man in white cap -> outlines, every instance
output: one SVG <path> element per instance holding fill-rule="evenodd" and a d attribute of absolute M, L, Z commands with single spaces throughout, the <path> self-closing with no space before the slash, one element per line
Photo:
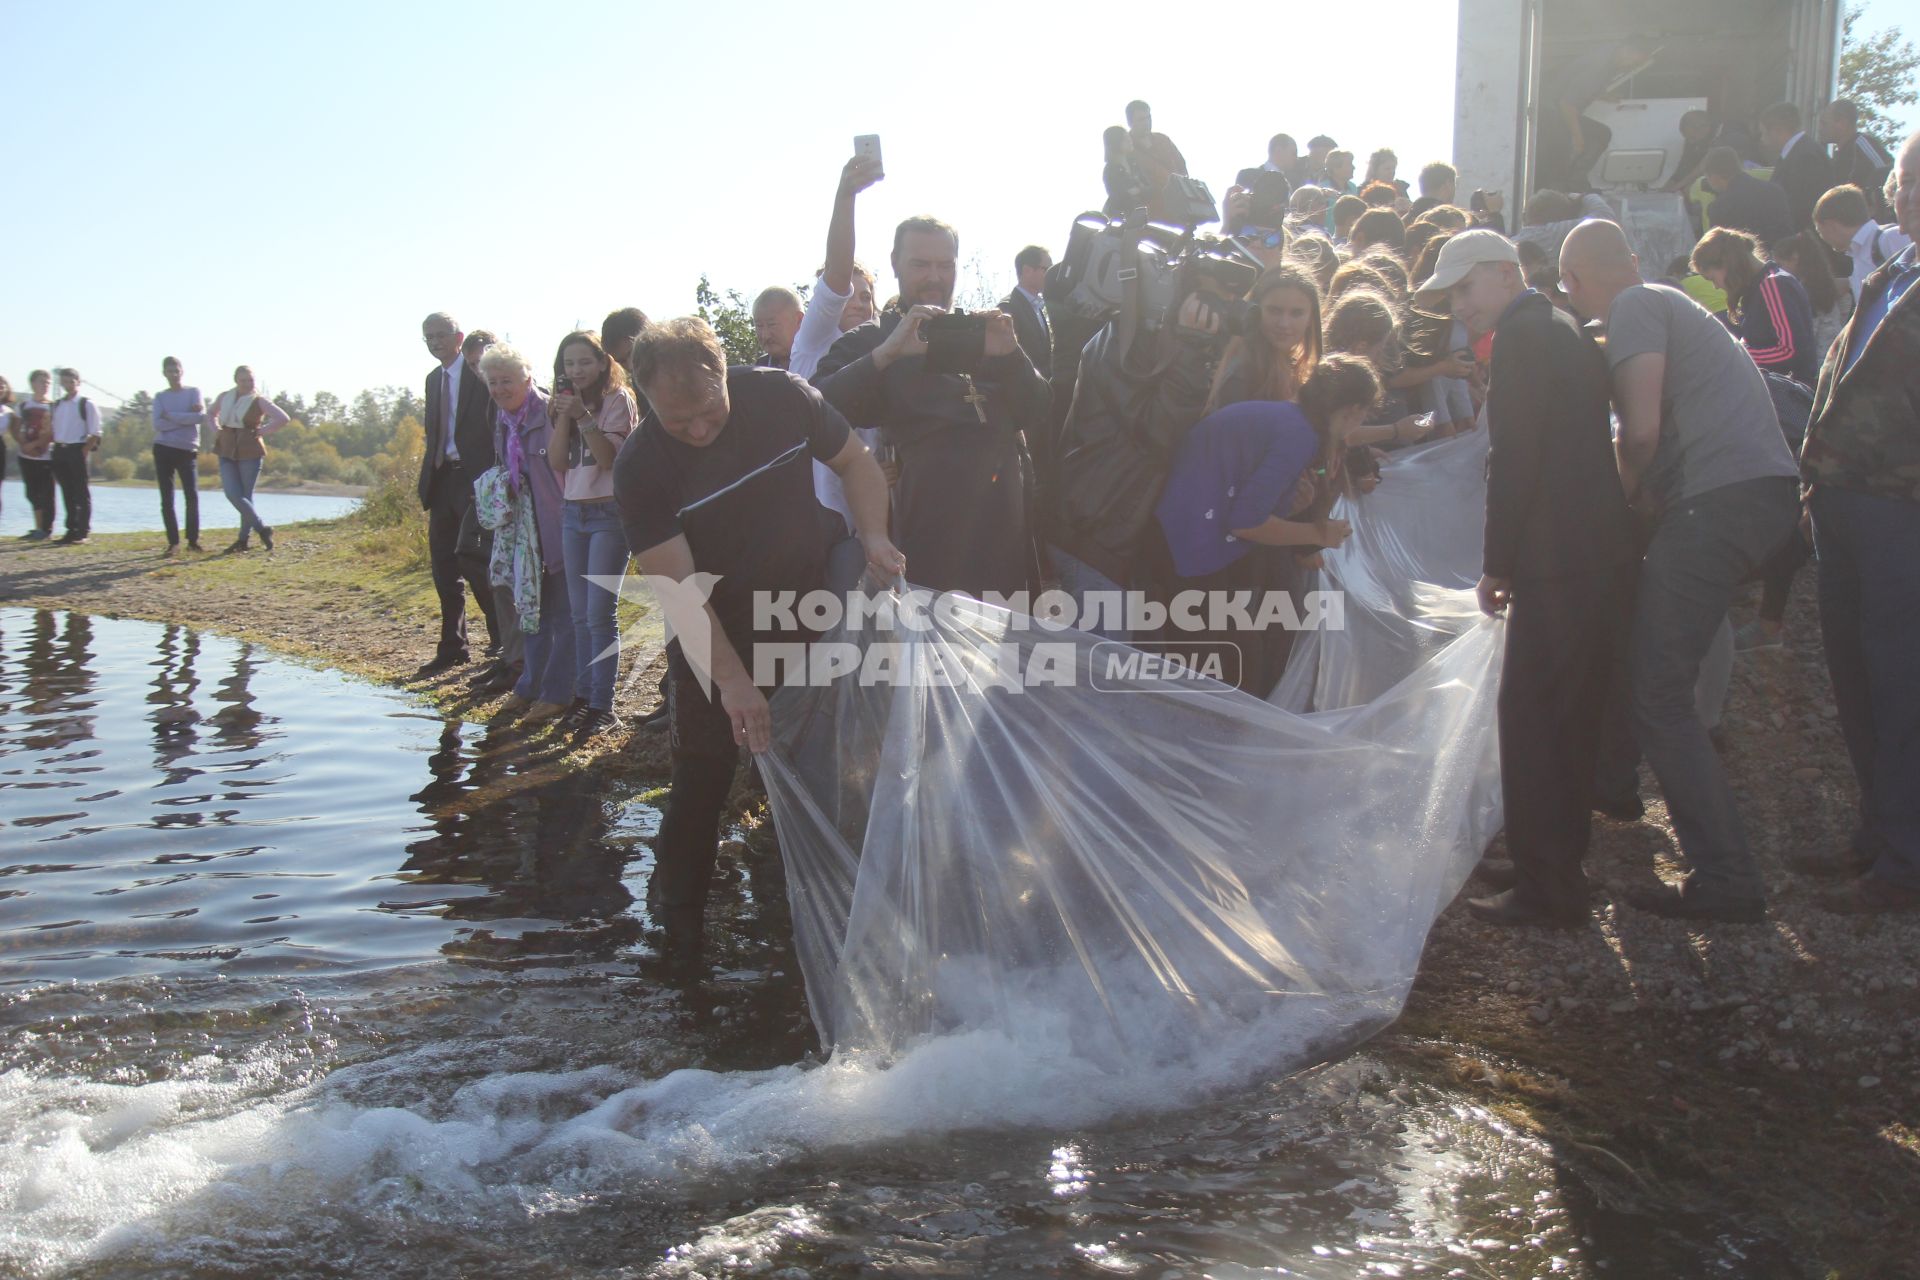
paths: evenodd
<path fill-rule="evenodd" d="M 1483 568 L 1477 592 L 1484 612 L 1507 617 L 1498 717 L 1507 843 L 1514 863 L 1511 888 L 1468 904 L 1476 916 L 1503 924 L 1577 925 L 1587 918 L 1587 888 L 1581 866 L 1589 841 L 1590 807 L 1605 704 L 1630 614 L 1636 558 L 1629 511 L 1614 462 L 1609 417 L 1609 376 L 1605 358 L 1575 323 L 1523 280 L 1516 247 L 1497 231 L 1475 228 L 1449 238 L 1421 291 L 1422 301 L 1450 311 L 1474 335 L 1495 334 L 1487 409 L 1490 443 Z"/>

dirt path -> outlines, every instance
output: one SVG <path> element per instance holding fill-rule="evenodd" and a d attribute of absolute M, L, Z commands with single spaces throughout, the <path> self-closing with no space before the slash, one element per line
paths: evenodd
<path fill-rule="evenodd" d="M 1765 925 L 1688 928 L 1615 905 L 1621 890 L 1676 868 L 1672 828 L 1651 779 L 1642 780 L 1649 813 L 1632 825 L 1597 820 L 1590 869 L 1596 891 L 1593 925 L 1574 934 L 1499 930 L 1474 922 L 1457 904 L 1437 923 L 1410 1006 L 1388 1042 L 1392 1050 L 1428 1058 L 1506 1119 L 1538 1134 L 1608 1203 L 1739 1223 L 1779 1258 L 1754 1257 L 1752 1276 L 1920 1277 L 1920 1070 L 1920 917 L 1844 918 L 1816 906 L 1817 885 L 1785 872 L 1783 859 L 1796 850 L 1838 847 L 1851 825 L 1854 791 L 1819 650 L 1808 572 L 1792 604 L 1786 649 L 1741 660 L 1729 702 L 1724 751 L 1773 898 Z M 416 691 L 465 716 L 484 717 L 490 706 L 465 699 L 460 673 L 425 683 L 407 677 L 431 653 L 437 607 L 425 571 L 351 520 L 285 527 L 275 554 L 162 560 L 156 535 L 105 535 L 78 549 L 9 542 L 0 546 L 0 605 L 57 608 L 198 625 Z M 596 766 L 653 780 L 666 775 L 664 735 L 598 745 Z M 639 647 L 640 675 L 623 675 L 618 709 L 630 716 L 653 704 L 658 643 Z"/>

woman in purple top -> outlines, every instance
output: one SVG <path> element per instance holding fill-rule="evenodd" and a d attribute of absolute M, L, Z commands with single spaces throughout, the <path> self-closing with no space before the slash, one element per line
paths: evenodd
<path fill-rule="evenodd" d="M 519 718 L 524 725 L 540 724 L 566 712 L 574 694 L 576 661 L 571 608 L 565 574 L 562 533 L 563 499 L 560 475 L 547 460 L 552 431 L 545 394 L 533 384 L 531 365 L 523 355 L 504 343 L 495 343 L 482 358 L 479 367 L 498 412 L 494 433 L 495 455 L 514 493 L 532 501 L 540 550 L 541 570 L 538 630 L 526 633 L 523 672 L 499 718 Z"/>
<path fill-rule="evenodd" d="M 1291 590 L 1300 551 L 1339 546 L 1351 531 L 1346 522 L 1327 517 L 1342 480 L 1340 465 L 1346 435 L 1360 424 L 1380 398 L 1380 382 L 1368 363 L 1354 356 L 1335 355 L 1322 360 L 1300 390 L 1299 401 L 1246 401 L 1215 411 L 1194 426 L 1180 447 L 1155 512 L 1165 539 L 1168 602 L 1183 592 L 1207 593 L 1198 603 L 1206 630 L 1176 629 L 1162 639 L 1236 645 L 1239 656 L 1234 684 L 1263 697 L 1283 671 L 1292 636 L 1284 626 L 1260 625 L 1259 615 L 1271 592 Z M 1256 624 L 1251 632 L 1214 613 L 1234 593 L 1248 593 L 1247 611 Z"/>

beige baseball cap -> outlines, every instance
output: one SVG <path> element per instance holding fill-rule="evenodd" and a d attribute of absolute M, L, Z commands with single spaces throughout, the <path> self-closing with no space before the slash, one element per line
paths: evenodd
<path fill-rule="evenodd" d="M 1442 245 L 1432 276 L 1415 290 L 1419 294 L 1442 294 L 1455 286 L 1478 264 L 1493 262 L 1520 263 L 1515 245 L 1499 232 L 1486 228 L 1463 230 L 1452 236 Z"/>

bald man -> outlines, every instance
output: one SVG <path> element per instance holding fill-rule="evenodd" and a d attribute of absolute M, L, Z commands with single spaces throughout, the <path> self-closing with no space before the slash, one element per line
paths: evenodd
<path fill-rule="evenodd" d="M 1585 319 L 1604 319 L 1619 429 L 1614 452 L 1622 486 L 1647 536 L 1628 647 L 1629 711 L 1635 740 L 1663 789 L 1688 871 L 1681 886 L 1630 895 L 1631 904 L 1667 917 L 1756 923 L 1765 917 L 1765 892 L 1723 767 L 1696 708 L 1694 692 L 1703 661 L 1723 625 L 1734 591 L 1794 532 L 1798 511 L 1795 463 L 1782 434 L 1764 378 L 1736 337 L 1687 295 L 1669 286 L 1645 283 L 1619 225 L 1590 219 L 1568 234 L 1559 266 L 1570 306 Z"/>

